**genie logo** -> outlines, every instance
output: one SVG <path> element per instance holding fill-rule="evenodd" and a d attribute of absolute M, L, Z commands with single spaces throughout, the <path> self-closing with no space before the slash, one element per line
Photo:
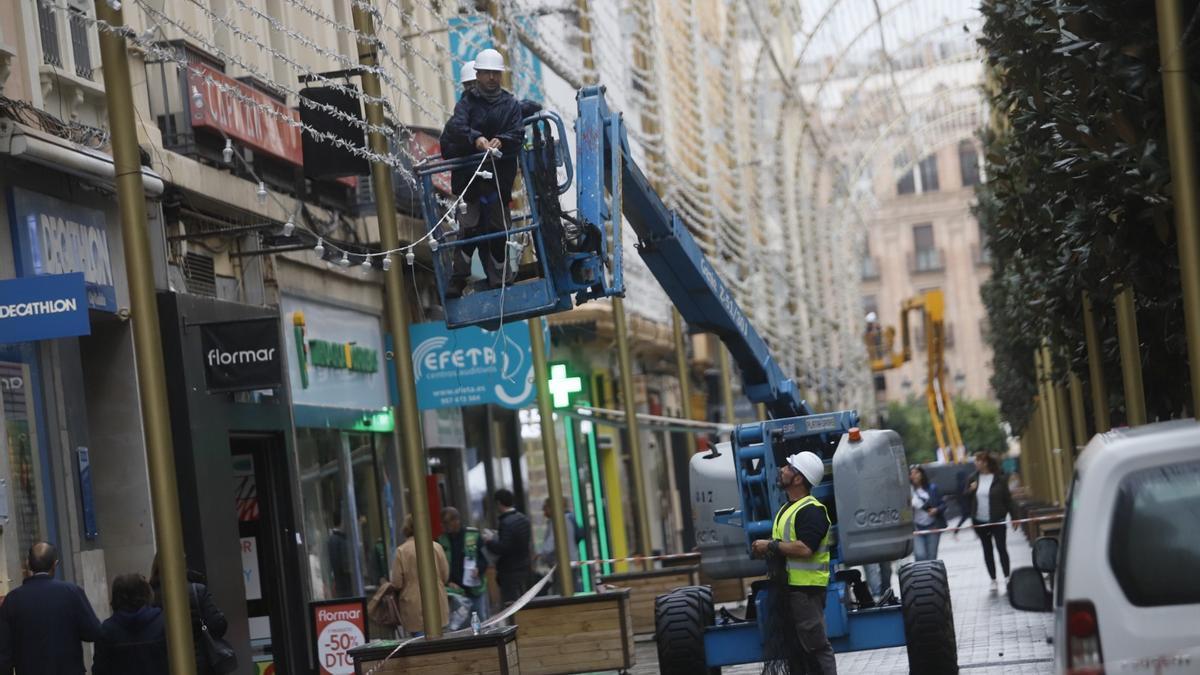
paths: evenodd
<path fill-rule="evenodd" d="M 412 358 L 420 410 L 495 403 L 512 408 L 521 408 L 531 403 L 535 390 L 527 323 L 520 322 L 507 325 L 495 332 L 472 327 L 450 330 L 442 323 L 415 324 L 411 327 L 413 342 Z"/>
<path fill-rule="evenodd" d="M 869 511 L 862 509 L 855 512 L 854 519 L 857 525 L 865 528 L 882 527 L 899 523 L 901 518 L 899 510 L 892 508 L 887 508 L 877 511 Z"/>

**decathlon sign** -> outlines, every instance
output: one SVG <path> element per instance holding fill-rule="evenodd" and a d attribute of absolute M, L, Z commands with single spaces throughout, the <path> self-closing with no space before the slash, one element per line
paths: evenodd
<path fill-rule="evenodd" d="M 488 331 L 475 327 L 449 330 L 443 322 L 416 324 L 411 327 L 412 355 L 419 409 L 430 409 L 494 403 L 513 409 L 528 406 L 536 394 L 528 326 L 526 322 L 507 323 L 500 331 Z"/>
<path fill-rule="evenodd" d="M 276 317 L 200 324 L 202 353 L 207 391 L 215 392 L 268 389 L 280 386 L 282 382 L 282 355 L 280 349 L 279 325 Z"/>
<path fill-rule="evenodd" d="M 111 312 L 117 311 L 115 287 L 108 243 L 106 218 L 102 211 L 63 201 L 50 196 L 14 187 L 9 196 L 18 276 L 27 277 L 81 272 L 85 280 L 87 305 L 93 309 Z"/>
<path fill-rule="evenodd" d="M 0 343 L 13 343 L 90 334 L 86 286 L 83 273 L 68 274 L 14 279 L 0 281 Z"/>

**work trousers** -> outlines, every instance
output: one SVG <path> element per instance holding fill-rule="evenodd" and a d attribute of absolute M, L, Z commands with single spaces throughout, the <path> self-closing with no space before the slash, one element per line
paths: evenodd
<path fill-rule="evenodd" d="M 500 287 L 504 276 L 506 237 L 497 237 L 479 243 L 454 247 L 452 256 L 452 276 L 464 279 L 470 276 L 472 255 L 478 249 L 481 262 L 489 287 Z M 467 201 L 465 213 L 460 214 L 457 241 L 492 233 L 504 232 L 511 216 L 506 205 L 494 194 L 484 196 L 481 200 Z"/>
<path fill-rule="evenodd" d="M 1006 578 L 1010 575 L 1010 562 L 1006 546 L 1006 524 L 1003 520 L 995 523 L 976 523 L 975 531 L 979 538 L 983 549 L 984 559 L 990 579 L 996 580 L 996 572 L 992 549 L 993 541 L 1000 560 L 1003 573 Z"/>
<path fill-rule="evenodd" d="M 826 594 L 823 588 L 820 592 L 792 590 L 789 594 L 789 603 L 796 634 L 804 653 L 803 669 L 792 667 L 792 672 L 802 672 L 808 675 L 837 675 L 836 660 L 832 646 L 827 636 L 824 618 Z"/>

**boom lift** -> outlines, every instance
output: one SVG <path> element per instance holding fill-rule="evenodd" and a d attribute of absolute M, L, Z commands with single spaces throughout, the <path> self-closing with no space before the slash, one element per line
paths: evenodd
<path fill-rule="evenodd" d="M 944 292 L 938 289 L 921 292 L 918 296 L 902 300 L 900 317 L 902 346 L 901 352 L 892 352 L 896 332 L 893 327 L 881 328 L 869 320 L 864 338 L 872 371 L 879 372 L 899 367 L 912 359 L 912 345 L 909 316 L 912 311 L 920 311 L 927 357 L 926 399 L 932 425 L 939 448 L 943 449 L 948 460 L 956 463 L 965 461 L 966 450 L 957 421 L 952 397 L 946 381 L 945 348 L 946 341 Z"/>
<path fill-rule="evenodd" d="M 669 211 L 632 158 L 622 117 L 608 108 L 602 87 L 592 86 L 577 92 L 577 215 L 570 219 L 558 210 L 558 197 L 570 188 L 570 162 L 560 118 L 549 112 L 527 119 L 532 132 L 519 160 L 531 203 L 527 215 L 515 218 L 507 233 L 459 239 L 435 226 L 445 216 L 432 188 L 432 176 L 455 166 L 487 165 L 485 156 L 429 162 L 416 168 L 424 189 L 424 213 L 439 250 L 518 234 L 531 237 L 540 275 L 495 289 L 483 289 L 459 298 L 445 298 L 448 268 L 435 254 L 435 270 L 449 325 L 497 326 L 507 321 L 561 311 L 588 300 L 624 294 L 620 247 L 622 213 L 637 234 L 637 251 L 694 332 L 716 333 L 740 366 L 748 399 L 766 405 L 771 420 L 737 426 L 729 443 L 691 458 L 690 487 L 702 568 L 715 579 L 764 575 L 766 564 L 749 556 L 752 540 L 770 537 L 774 514 L 788 500 L 774 480 L 787 455 L 809 449 L 834 466 L 813 494 L 831 508 L 831 573 L 826 610 L 827 632 L 837 652 L 907 645 L 914 673 L 957 673 L 956 645 L 945 568 L 939 560 L 914 563 L 900 569 L 901 602 L 876 607 L 856 572 L 842 566 L 896 560 L 911 553 L 912 516 L 902 441 L 891 431 L 859 431 L 855 410 L 815 414 L 775 360 L 676 212 Z M 723 612 L 718 622 L 709 587 L 683 587 L 656 599 L 656 627 L 660 670 L 668 675 L 713 671 L 721 666 L 762 661 L 770 622 L 764 610 L 771 590 L 759 582 L 752 591 L 744 619 Z M 564 181 L 555 174 L 560 163 L 568 172 Z"/>

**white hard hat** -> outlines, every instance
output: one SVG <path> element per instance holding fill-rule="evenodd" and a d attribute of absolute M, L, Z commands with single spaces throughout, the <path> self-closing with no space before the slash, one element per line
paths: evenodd
<path fill-rule="evenodd" d="M 475 61 L 468 61 L 461 66 L 460 73 L 460 83 L 464 84 L 476 81 L 476 76 Z"/>
<path fill-rule="evenodd" d="M 474 67 L 476 71 L 497 71 L 502 72 L 506 70 L 503 57 L 497 50 L 489 48 L 481 51 L 477 54 Z"/>
<path fill-rule="evenodd" d="M 787 463 L 807 479 L 810 485 L 815 486 L 819 484 L 824 474 L 824 463 L 815 453 L 808 451 L 804 451 L 787 457 Z"/>
<path fill-rule="evenodd" d="M 869 323 L 875 323 L 877 320 L 877 314 L 873 311 L 868 313 L 866 316 L 866 321 Z"/>

